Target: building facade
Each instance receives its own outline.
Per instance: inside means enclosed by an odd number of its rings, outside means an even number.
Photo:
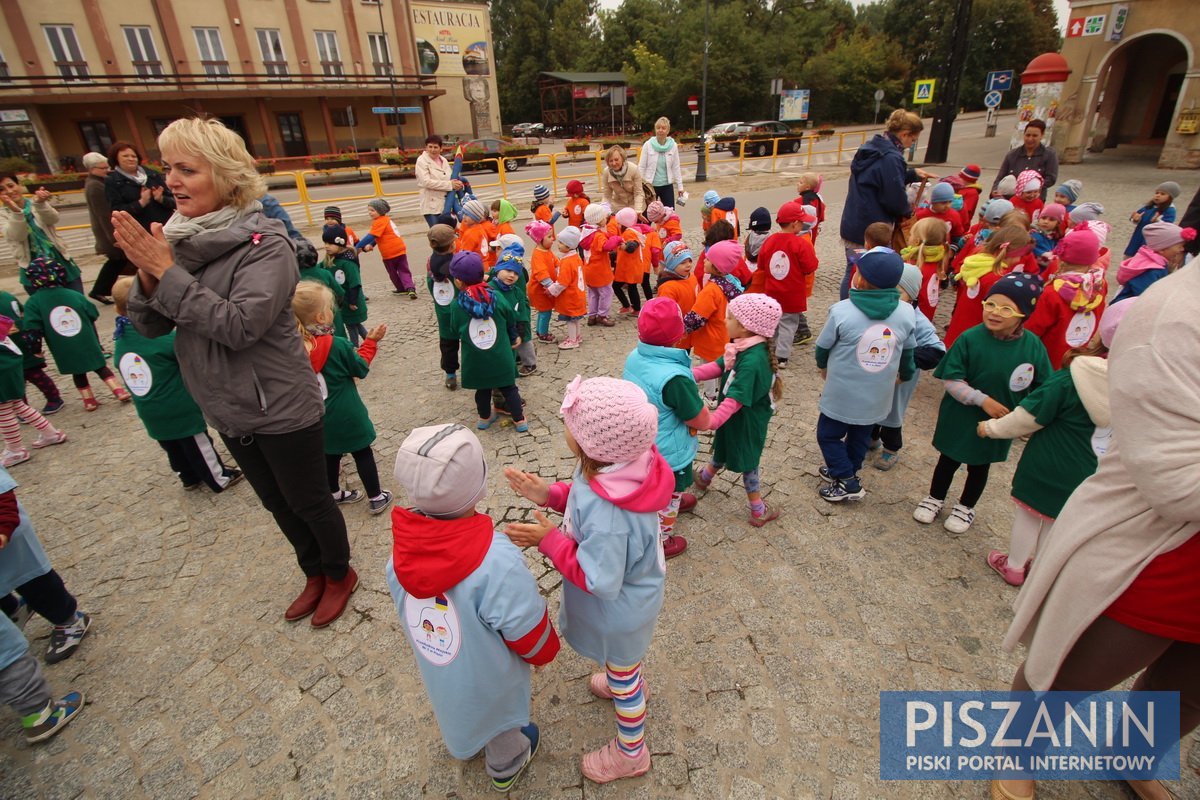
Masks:
[[[1159,167],[1200,168],[1200,69],[1195,51],[1200,42],[1200,20],[1194,0],[1072,0],[1062,53],[1071,68],[1057,111],[1053,142],[1064,163],[1078,163],[1086,152],[1098,152],[1119,147],[1157,157]]]
[[[43,172],[72,167],[86,151],[104,152],[116,140],[132,141],[144,155],[157,158],[156,135],[175,118],[200,113],[218,117],[241,135],[256,158],[277,159],[375,148],[382,137],[398,138],[404,147],[415,149],[429,132],[469,136],[500,126],[487,4],[414,0],[184,0],[0,0],[0,156],[22,156]]]

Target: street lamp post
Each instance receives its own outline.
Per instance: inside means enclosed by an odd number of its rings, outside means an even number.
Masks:
[[[401,127],[401,115],[399,115],[393,65],[393,55],[391,51],[390,37],[386,30],[382,8],[384,0],[376,0],[377,7],[382,35],[387,46],[387,62],[385,66],[388,76],[392,102],[392,114],[395,120],[398,145],[403,151],[403,135]]]
[[[707,155],[706,116],[707,82],[709,43],[709,0],[704,0],[704,46],[702,60],[702,89],[700,107],[700,131],[697,167],[695,178],[695,182],[700,183],[707,181]]]

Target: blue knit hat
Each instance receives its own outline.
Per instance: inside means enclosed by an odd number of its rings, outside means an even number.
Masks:
[[[539,201],[549,199],[550,195],[550,190],[544,185],[538,184],[533,187],[533,197],[535,201]]]
[[[1062,194],[1067,197],[1070,204],[1074,204],[1078,199],[1079,195],[1082,190],[1082,182],[1072,179],[1066,181],[1054,188],[1054,192]]]
[[[665,245],[663,249],[663,269],[673,273],[683,262],[694,259],[693,255],[686,245],[681,241],[674,241]]]
[[[764,207],[758,207],[750,214],[749,228],[750,230],[761,233],[769,232],[772,226],[772,223],[770,211]]]
[[[876,288],[881,289],[896,288],[903,274],[904,262],[900,255],[890,248],[884,247],[875,247],[860,256],[857,263],[857,270],[864,280]]]
[[[710,208],[716,205],[717,202],[721,199],[719,194],[714,190],[707,190],[703,196],[703,201],[706,207]]]
[[[948,183],[944,182],[940,182],[935,184],[931,192],[930,199],[931,203],[953,202],[955,192],[954,187]]]

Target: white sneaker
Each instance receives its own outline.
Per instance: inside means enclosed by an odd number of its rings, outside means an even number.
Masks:
[[[945,530],[954,534],[962,534],[968,531],[972,524],[975,516],[975,512],[973,508],[969,508],[959,504],[955,504],[950,514],[944,523]]]
[[[935,499],[931,496],[927,496],[918,505],[913,513],[913,518],[920,523],[925,524],[931,524],[937,519],[944,507],[944,501]]]
[[[60,444],[67,441],[67,434],[62,431],[56,430],[51,434],[42,434],[32,442],[31,447],[39,449]]]

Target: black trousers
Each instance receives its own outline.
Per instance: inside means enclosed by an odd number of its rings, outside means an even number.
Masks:
[[[108,258],[103,265],[91,289],[91,294],[98,296],[110,296],[115,282],[129,264],[127,259],[123,255],[112,258]]]
[[[460,366],[459,357],[459,340],[451,339],[439,338],[440,360],[441,369],[447,374],[456,374]]]
[[[372,448],[369,446],[351,454],[355,462],[360,479],[369,499],[377,497],[381,494],[380,480],[376,463]],[[332,494],[341,490],[340,473],[341,461],[344,454],[326,454],[326,467],[329,490]]]
[[[636,312],[640,312],[641,302],[638,291],[639,283],[627,283],[614,281],[613,286],[613,290],[622,308],[631,308]]]
[[[15,591],[23,597],[31,610],[46,619],[54,625],[65,625],[73,620],[77,609],[77,600],[66,588],[61,578],[55,570],[52,569],[46,573],[16,587]],[[19,602],[12,593],[0,598],[0,611],[11,617],[15,612]]]
[[[673,208],[675,204],[675,188],[673,184],[652,187],[657,197],[665,206]]]
[[[515,385],[499,387],[498,391],[503,395],[505,408],[515,422],[524,421],[523,402],[518,389]],[[480,419],[489,419],[492,414],[492,389],[480,389],[475,391],[475,401]]]
[[[646,300],[649,301],[655,296],[654,291],[651,285],[651,278],[650,273],[644,273],[642,284],[642,290]]]
[[[986,487],[990,464],[967,465],[967,477],[959,501],[961,505],[972,508],[977,504]],[[954,476],[961,463],[949,458],[943,454],[936,465],[929,492],[932,497],[939,500],[945,500]]]
[[[898,427],[888,427],[880,425],[875,425],[872,434],[872,439],[877,439],[881,441],[885,449],[894,452],[898,452],[903,446],[902,428]]]
[[[232,476],[216,450],[210,436],[206,431],[191,437],[168,440],[159,440],[158,444],[166,453],[172,470],[178,474],[183,485],[188,488],[202,482],[215,493],[223,491]]]
[[[325,576],[334,580],[342,580],[348,571],[350,552],[345,522],[326,485],[323,425],[318,422],[306,428],[283,434],[254,434],[233,438],[222,433],[222,438],[264,506],[274,517],[281,531],[292,545],[301,569],[307,577]]]

